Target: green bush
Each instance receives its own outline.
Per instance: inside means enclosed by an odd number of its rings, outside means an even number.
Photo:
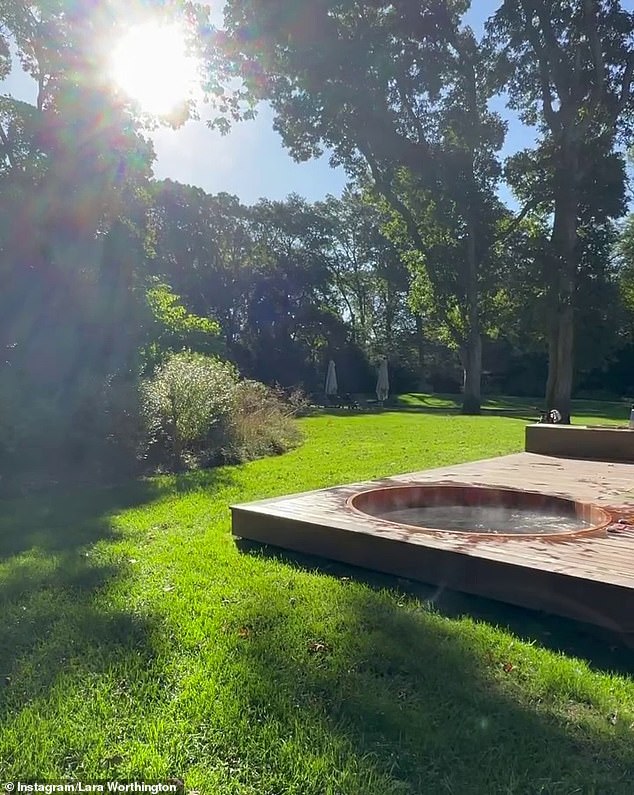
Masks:
[[[299,443],[301,435],[293,420],[294,408],[280,393],[256,381],[239,381],[237,372],[231,364],[201,354],[179,353],[170,356],[141,387],[144,416],[154,457],[153,463],[160,467],[196,467],[241,461],[285,451]]]
[[[113,375],[99,377],[93,374],[78,374],[72,384],[45,389],[36,386],[26,373],[7,369],[0,375],[0,490],[32,488],[54,482],[73,480],[110,480],[138,472],[143,456],[146,433],[139,415],[138,381],[131,376]]]
[[[176,468],[187,465],[191,456],[197,457],[215,447],[218,452],[227,443],[227,430],[232,401],[232,394],[237,381],[237,374],[232,365],[214,358],[188,352],[183,352],[170,356],[141,387],[143,408],[150,440],[169,453]]]
[[[42,470],[51,469],[53,462],[58,469],[57,457],[68,423],[54,397],[33,388],[32,384],[20,373],[7,367],[0,371],[0,488],[10,490],[17,485],[23,486],[26,481],[41,482],[52,477],[52,473],[45,474]]]
[[[302,438],[301,433],[294,420],[299,402],[296,391],[292,395],[292,402],[286,400],[278,390],[274,390],[257,381],[246,380],[237,384],[234,390],[231,414],[231,456],[239,461],[283,452],[298,445]]]
[[[147,435],[141,412],[138,377],[127,374],[116,374],[106,378],[98,392],[90,414],[82,413],[84,421],[83,427],[86,438],[90,435],[89,429],[91,425],[95,428],[96,438],[93,446],[102,476],[108,481],[137,473],[141,470],[147,451]],[[73,422],[74,428],[78,427],[77,416]],[[86,454],[91,455],[89,448]]]

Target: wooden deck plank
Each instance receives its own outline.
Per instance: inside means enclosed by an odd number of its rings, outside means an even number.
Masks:
[[[407,537],[413,543],[421,543],[432,546],[451,547],[467,551],[483,548],[490,549],[497,547],[504,549],[511,547],[535,556],[557,557],[563,549],[567,558],[574,557],[577,550],[580,556],[599,551],[607,557],[615,556],[634,551],[634,530],[630,529],[604,536],[592,536],[592,544],[581,546],[563,536],[559,539],[550,541],[542,541],[537,538],[526,539],[519,536],[510,540],[505,539],[499,541],[490,539],[474,540],[466,540],[458,534],[437,532],[431,533],[411,531],[404,529],[399,533],[394,530],[392,524],[378,519],[351,516],[343,511],[341,506],[333,513],[329,511],[320,511],[318,507],[304,510],[300,506],[290,511],[286,510],[283,502],[273,510],[264,511],[241,505],[238,509],[255,517],[264,516],[295,517],[304,521],[320,524],[326,519],[335,526],[355,532],[364,532],[369,523],[379,532]]]
[[[428,535],[414,540],[417,546],[449,551],[469,557],[474,557],[509,563],[526,568],[583,577],[588,579],[608,582],[634,588],[634,565],[627,565],[627,561],[623,559],[621,550],[607,553],[593,545],[602,539],[587,538],[581,543],[556,541],[549,545],[542,543],[538,549],[532,543],[519,539],[500,544],[493,542],[458,543],[454,539],[436,538]],[[319,520],[284,516],[280,514],[278,518],[294,519],[318,528],[331,527],[347,532],[346,525],[330,525]],[[392,539],[412,543],[412,536],[398,539],[391,535]],[[634,534],[630,534],[632,545],[630,552],[634,549]],[[357,533],[364,536],[364,529],[356,529]],[[560,547],[565,543],[565,550]]]

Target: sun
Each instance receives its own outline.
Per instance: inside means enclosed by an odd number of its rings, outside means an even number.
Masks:
[[[167,116],[193,98],[199,79],[199,65],[197,60],[188,50],[186,29],[181,25],[173,22],[165,23],[151,21],[129,29],[118,42],[112,52],[110,63],[111,78],[117,88],[138,104],[142,111],[157,116]]]

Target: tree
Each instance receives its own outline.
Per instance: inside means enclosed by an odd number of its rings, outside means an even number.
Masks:
[[[8,415],[23,436],[11,451],[16,465],[23,464],[29,449],[39,451],[34,466],[53,465],[62,472],[65,463],[80,469],[89,463],[99,467],[106,447],[119,430],[115,413],[105,409],[118,378],[134,379],[139,341],[139,313],[143,295],[137,291],[137,268],[143,252],[144,206],[141,193],[150,175],[152,149],[140,134],[136,117],[115,98],[104,78],[104,52],[98,43],[114,29],[114,6],[106,2],[96,7],[67,2],[26,4],[0,1],[0,73],[9,70],[11,43],[24,70],[32,77],[37,91],[34,105],[6,96],[0,100],[0,271],[5,285],[0,310],[0,343],[7,354],[0,367],[1,394],[15,396]]]
[[[37,6],[25,7],[10,3],[2,19],[3,27],[14,36],[21,59],[38,84],[35,106],[5,96],[0,107],[0,128],[4,149],[0,172],[3,200],[2,269],[11,274],[1,325],[5,345],[13,345],[23,364],[38,380],[52,378],[51,386],[72,392],[73,378],[85,367],[94,372],[111,372],[115,347],[121,354],[118,364],[129,365],[130,350],[123,352],[121,319],[129,316],[132,269],[143,231],[134,229],[138,190],[150,173],[151,149],[137,134],[132,116],[111,99],[93,62],[83,14],[67,15],[63,6],[55,12]]]
[[[322,368],[322,360],[346,344],[348,333],[336,310],[329,270],[329,223],[315,208],[296,195],[289,195],[285,201],[260,200],[250,210],[251,231],[254,243],[253,263],[254,267],[253,283],[249,295],[248,321],[245,336],[251,361],[250,367],[256,378],[266,381],[276,380],[287,384],[291,372],[302,373],[302,381],[312,380],[309,375]]]
[[[416,232],[424,247],[413,248],[403,217],[396,214],[389,228],[390,239],[400,244],[403,256],[411,271],[410,302],[430,338],[457,353],[463,372],[463,411],[470,413],[479,411],[482,358],[482,336],[496,334],[500,325],[500,301],[510,264],[508,244],[516,223],[494,195],[481,195],[477,214],[471,207],[473,231],[470,235],[457,205],[450,205],[442,214],[426,193],[418,193],[410,183],[401,185],[400,190],[416,221]]]
[[[336,350],[347,343],[348,329],[338,313],[331,280],[331,221],[318,209],[295,195],[277,203],[264,200],[249,208],[228,194],[208,195],[201,190],[167,180],[153,185],[150,210],[152,242],[148,268],[153,275],[166,282],[182,297],[188,308],[198,316],[218,319],[228,355],[250,376],[287,385],[303,382],[313,387],[326,347]]]
[[[287,147],[298,160],[320,154],[325,146],[333,150],[333,163],[343,163],[352,176],[364,176],[369,168],[377,189],[401,218],[413,246],[425,257],[429,246],[420,229],[432,225],[438,235],[458,236],[458,244],[445,263],[460,284],[460,297],[453,303],[463,311],[459,344],[465,367],[464,411],[478,412],[480,401],[481,333],[479,298],[480,269],[488,258],[489,211],[499,171],[495,154],[503,141],[503,124],[488,108],[490,88],[486,80],[486,53],[479,47],[472,31],[459,22],[469,3],[459,0],[428,0],[422,3],[349,0],[337,3],[321,0],[304,6],[300,12],[291,0],[257,4],[244,0],[229,0],[226,7],[227,32],[218,37],[219,53],[239,70],[253,99],[269,99],[276,113],[276,125]],[[222,59],[213,66],[222,68]]]
[[[406,298],[410,281],[406,266],[396,246],[388,239],[383,229],[389,218],[372,200],[370,192],[348,184],[340,200],[332,196],[316,205],[316,211],[326,218],[329,238],[327,256],[330,279],[340,299],[340,312],[348,321],[351,327],[352,341],[371,351],[375,355],[394,352],[395,337],[403,312],[407,312]]]
[[[148,262],[148,270],[171,285],[178,294],[182,294],[192,311],[202,317],[209,316],[219,322],[226,345],[230,348],[239,341],[248,311],[248,299],[252,283],[253,241],[251,232],[248,208],[240,204],[237,197],[224,193],[213,196],[207,194],[201,189],[168,180],[153,183],[150,190],[149,208],[151,240]]]
[[[508,87],[512,106],[520,110],[524,122],[538,125],[542,138],[536,151],[523,157],[532,159],[530,171],[535,178],[529,188],[533,205],[546,205],[553,218],[548,252],[549,334],[549,366],[546,399],[547,408],[558,408],[566,422],[570,420],[570,403],[573,380],[575,309],[580,275],[581,250],[579,238],[590,173],[595,174],[615,161],[615,145],[628,124],[632,106],[632,79],[634,75],[634,14],[624,10],[616,0],[505,0],[490,24],[490,32],[501,53],[500,67],[502,80]],[[598,217],[599,222],[618,215],[622,208],[604,209]]]
[[[218,323],[208,317],[202,317],[192,314],[183,304],[180,297],[172,291],[168,285],[157,283],[148,289],[147,294],[148,309],[151,316],[144,352],[145,368],[150,372],[163,362],[170,354],[186,351],[217,356],[222,350],[218,340],[220,329]]]

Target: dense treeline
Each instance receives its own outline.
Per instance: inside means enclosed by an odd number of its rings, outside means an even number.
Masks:
[[[200,190],[168,181],[153,185],[152,210],[156,256],[147,261],[150,273],[170,284],[193,312],[218,319],[225,353],[249,376],[286,386],[300,385],[309,392],[321,391],[327,361],[333,357],[340,366],[342,386],[351,392],[373,391],[375,381],[374,364],[384,352],[390,352],[397,373],[402,371],[402,388],[415,388],[422,371],[417,356],[425,346],[422,331],[418,340],[414,315],[407,304],[409,276],[396,248],[381,232],[382,218],[380,212],[351,189],[340,200],[330,197],[324,202],[311,205],[295,195],[280,203],[263,199],[251,207],[242,206],[236,198],[223,194],[208,197]]]
[[[332,357],[340,366],[345,392],[373,392],[376,380],[376,363],[388,354],[395,391],[430,389],[440,392],[461,392],[464,375],[457,344],[439,321],[428,296],[418,296],[425,275],[416,265],[408,267],[408,254],[391,233],[392,218],[372,192],[348,187],[341,198],[310,204],[295,195],[280,203],[263,200],[249,208],[228,194],[209,196],[199,189],[167,181],[152,184],[152,212],[157,255],[148,260],[148,273],[171,285],[192,312],[218,319],[224,351],[249,376],[318,393],[322,389],[327,361]],[[498,277],[491,290],[483,348],[484,391],[536,396],[544,392],[547,376],[547,324],[539,246],[546,243],[541,229],[527,225],[522,235],[515,234],[497,255]],[[634,392],[634,377],[623,372],[631,346],[632,314],[627,288],[634,265],[634,255],[625,248],[631,224],[619,235],[615,224],[588,228],[583,242],[576,318],[577,350],[574,393],[625,396]]]
[[[0,96],[0,350],[0,462],[5,482],[13,471],[74,471],[108,477],[140,464],[208,462],[274,449],[278,442],[245,426],[251,404],[265,403],[273,426],[283,428],[283,393],[261,392],[256,382],[320,393],[328,360],[336,360],[342,393],[372,392],[380,358],[389,358],[392,390],[462,391],[465,411],[478,412],[482,390],[537,396],[568,418],[572,394],[634,395],[634,223],[627,219],[625,154],[631,136],[634,16],[613,0],[505,0],[478,38],[464,20],[469,3],[457,0],[374,2],[320,0],[306,5],[302,14],[287,0],[259,4],[228,0],[224,31],[211,28],[204,6],[159,4],[154,13],[187,15],[209,69],[209,93],[216,97],[221,127],[245,114],[262,98],[272,103],[285,144],[296,159],[310,158],[327,146],[351,177],[344,195],[311,204],[298,196],[246,206],[235,197],[152,178],[153,149],[143,132],[147,119],[104,80],[104,42],[121,32],[121,8],[113,1],[85,7],[65,1],[27,5],[0,1],[0,79],[20,62],[38,89],[33,104],[8,95]],[[538,133],[535,147],[502,157],[507,127],[491,103],[502,95]],[[215,419],[190,417],[187,388],[219,407]],[[498,197],[504,183],[513,191],[520,209],[507,208]],[[225,392],[233,396],[226,406],[217,395]],[[214,439],[215,454],[202,454]]]

